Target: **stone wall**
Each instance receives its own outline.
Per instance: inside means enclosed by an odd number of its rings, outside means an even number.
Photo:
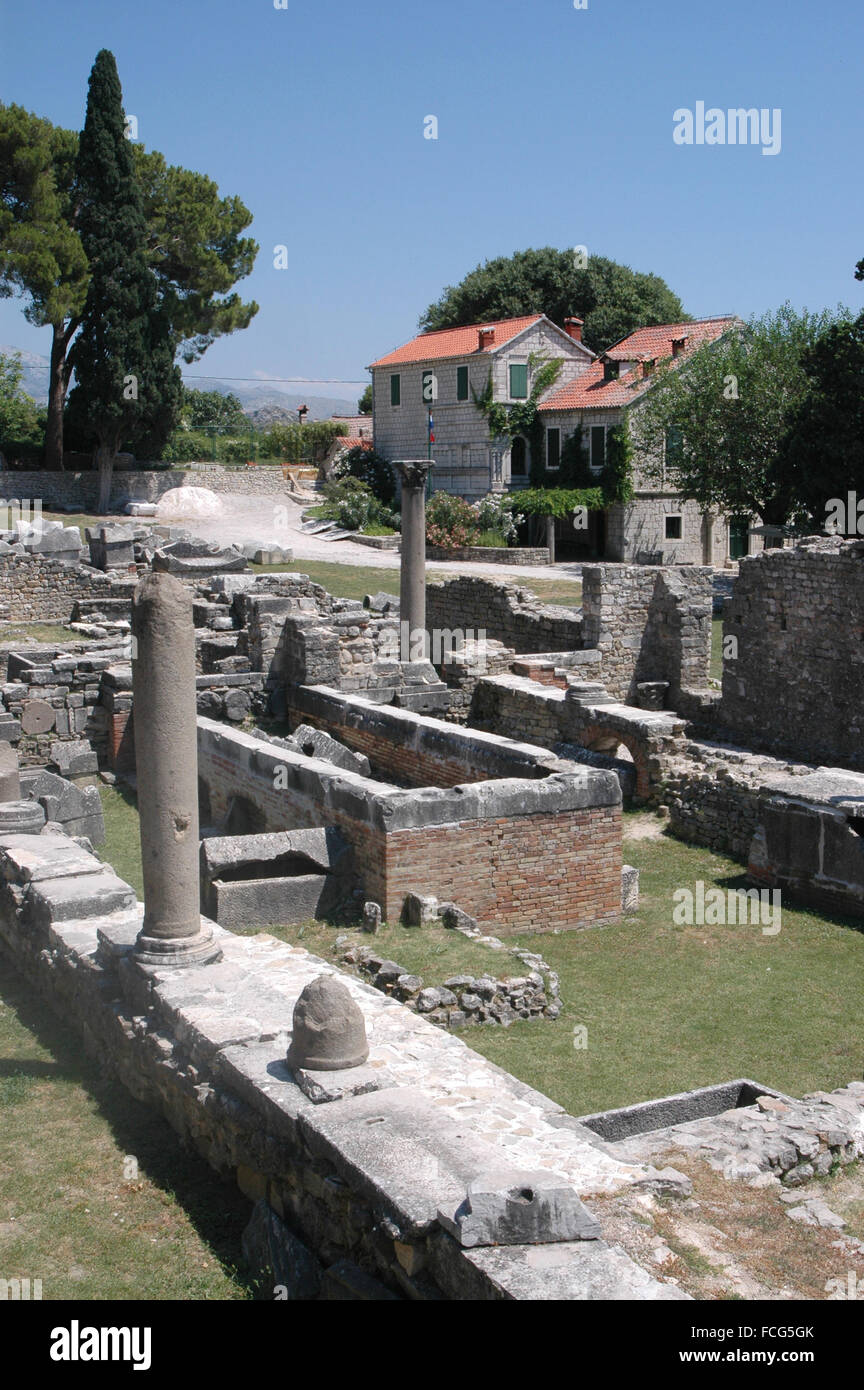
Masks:
[[[669,704],[673,707],[681,689],[707,689],[710,664],[712,605],[712,570],[706,567],[659,568],[651,566],[626,566],[586,565],[583,569],[583,645],[602,653],[601,678],[608,692],[621,701],[636,703],[638,682],[669,681]]]
[[[265,935],[244,938],[214,927],[223,959],[200,969],[141,971],[128,956],[143,915],[129,887],[63,835],[3,837],[0,847],[0,945],[17,968],[114,1078],[166,1117],[187,1145],[257,1204],[245,1247],[254,1255],[255,1231],[263,1229],[263,1258],[257,1266],[270,1298],[436,1301],[682,1299],[681,1290],[648,1274],[615,1246],[607,1245],[586,1201],[634,1190],[689,1193],[682,1174],[616,1159],[556,1103],[473,1052],[462,1040],[305,951]],[[294,1006],[305,985],[322,976],[339,976],[362,1013],[370,1047],[369,1065],[348,1073],[292,1072],[285,1063]],[[521,1230],[495,1220],[470,1241],[452,1219],[465,1201],[469,1184],[495,1177],[501,1212],[509,1187],[524,1186],[528,1174],[551,1200],[543,1218]]]
[[[214,492],[287,497],[291,492],[280,467],[267,465],[250,468],[230,469],[216,463],[199,463],[171,469],[147,470],[114,470],[109,505],[119,511],[127,501],[157,501],[168,490],[182,486],[205,487]],[[97,504],[99,476],[97,471],[8,470],[0,472],[0,499],[40,499],[46,511],[58,506],[91,513]]]
[[[724,615],[724,640],[734,638],[734,648],[725,660],[719,717],[725,736],[768,750],[814,761],[864,768],[864,542],[827,539],[810,541],[789,550],[773,550],[741,561],[739,576]]]
[[[93,643],[82,649],[80,644],[62,648],[40,644],[29,645],[9,654],[6,681],[1,685],[0,737],[16,744],[22,765],[42,764],[49,758],[52,743],[64,740],[88,739],[101,757],[105,756],[109,743],[109,716],[101,701],[101,681],[105,672],[128,660],[128,648],[110,643]]]
[[[427,628],[444,630],[485,630],[487,638],[497,641],[519,653],[530,653],[574,650],[582,646],[582,623],[579,614],[567,608],[540,603],[528,587],[523,588],[517,584],[466,576],[440,584],[427,585]]]
[[[325,689],[305,687],[289,691],[289,716],[292,722],[310,722],[328,732],[344,744],[367,756],[377,775],[395,778],[400,784],[418,787],[451,787],[490,779],[513,778],[542,778],[559,769],[559,759],[541,746],[460,726],[390,706],[378,706],[365,699]]]
[[[509,566],[542,566],[549,565],[550,559],[548,547],[493,547],[469,546],[453,549],[426,544],[426,560],[459,562],[466,561],[476,561],[488,563],[497,563]]]
[[[27,623],[68,620],[76,603],[81,600],[129,596],[136,582],[134,577],[125,579],[85,566],[68,566],[59,561],[32,554],[0,556],[0,602],[7,610],[7,618],[17,623]]]
[[[521,775],[481,781],[466,779],[453,787],[405,790],[349,772],[201,718],[199,722],[199,777],[206,787],[215,824],[227,816],[232,800],[252,806],[261,820],[255,829],[271,831],[334,825],[351,845],[368,896],[381,904],[386,920],[399,920],[407,893],[430,894],[450,902],[506,935],[523,930],[574,929],[618,919],[621,909],[621,792],[613,773],[574,769],[542,751],[509,746],[515,765],[525,768]],[[441,723],[442,737],[466,736],[462,729]],[[549,774],[537,775],[548,756]],[[497,740],[487,738],[491,758]]]

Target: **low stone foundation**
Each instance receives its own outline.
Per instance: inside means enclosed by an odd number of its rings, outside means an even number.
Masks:
[[[266,936],[238,937],[213,926],[223,956],[218,963],[177,971],[134,964],[129,954],[142,918],[131,889],[64,836],[0,836],[0,947],[99,1060],[139,1099],[158,1107],[185,1141],[253,1200],[266,1203],[280,1238],[301,1264],[305,1280],[286,1286],[287,1297],[437,1300],[680,1299],[687,1295],[652,1276],[605,1240],[581,1198],[640,1190],[687,1193],[690,1185],[680,1174],[617,1160],[561,1107],[471,1051],[465,1043],[353,977],[339,975],[364,1016],[370,1050],[367,1064],[347,1072],[292,1072],[285,1063],[294,1004],[311,980],[339,973],[309,953]],[[483,1231],[461,1232],[469,1184],[487,1192],[503,1218],[509,1191],[532,1190],[558,1195],[525,1244],[499,1216]]]
[[[503,934],[581,928],[616,920],[621,914],[621,791],[613,773],[574,767],[541,750],[513,744],[499,750],[499,756],[510,757],[510,771],[486,773],[495,781],[466,777],[459,784],[407,790],[369,779],[204,719],[199,719],[199,776],[206,791],[213,823],[222,824],[231,807],[245,806],[258,821],[243,828],[249,831],[277,831],[330,825],[339,828],[354,850],[355,863],[368,897],[381,904],[385,919],[398,920],[408,893],[434,894],[440,901],[450,901]],[[440,723],[441,736],[470,743],[470,731]],[[435,737],[434,721],[423,720],[423,737]],[[320,694],[335,704],[348,698],[326,690]],[[388,710],[390,718],[415,719],[405,712]],[[523,775],[512,775],[519,760]]]

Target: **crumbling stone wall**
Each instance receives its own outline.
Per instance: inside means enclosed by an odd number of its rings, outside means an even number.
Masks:
[[[599,650],[602,660],[600,678],[611,695],[627,703],[637,703],[637,684],[644,681],[668,681],[670,707],[682,690],[707,688],[710,665],[712,605],[712,569],[690,566],[671,569],[631,565],[586,565],[583,569],[583,646]]]
[[[90,599],[112,599],[129,593],[136,580],[113,578],[108,574],[85,566],[68,566],[59,561],[37,555],[0,556],[0,603],[7,610],[5,615],[8,620],[21,623],[68,620],[77,602]]]
[[[719,718],[724,731],[734,741],[812,761],[864,768],[864,542],[813,538],[793,549],[773,550],[741,560],[738,580],[724,614],[724,640],[735,639],[725,661]]]
[[[427,628],[443,630],[485,630],[487,638],[497,641],[519,653],[530,653],[574,650],[582,646],[582,623],[579,614],[567,608],[540,603],[527,586],[470,576],[463,576],[441,584],[427,585]]]

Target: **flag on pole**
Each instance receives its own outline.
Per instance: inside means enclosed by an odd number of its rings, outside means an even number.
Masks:
[[[435,441],[433,416],[430,410],[428,418],[429,443],[434,443]]]

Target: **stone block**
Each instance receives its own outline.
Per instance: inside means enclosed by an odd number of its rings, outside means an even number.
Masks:
[[[599,1222],[587,1210],[573,1188],[550,1172],[505,1170],[478,1176],[469,1182],[467,1195],[454,1212],[444,1210],[439,1212],[440,1223],[465,1247],[542,1244],[560,1241],[597,1240],[601,1233]]]
[[[639,907],[639,870],[632,866],[624,864],[622,868],[622,912],[634,912]]]
[[[355,772],[367,778],[372,774],[369,759],[364,755],[353,752],[326,732],[302,723],[294,729],[291,738],[292,743],[305,755],[322,759],[346,770]]]
[[[290,1230],[263,1198],[255,1203],[251,1218],[242,1235],[242,1249],[245,1260],[263,1289],[272,1297],[289,1301],[306,1301],[317,1299],[321,1288],[323,1272],[320,1262]]]
[[[61,776],[72,777],[98,773],[98,759],[95,751],[89,742],[83,741],[56,742],[51,744],[50,753],[51,762]]]
[[[438,900],[433,896],[425,896],[409,892],[404,899],[402,918],[404,925],[420,927],[438,920],[439,912]]]

